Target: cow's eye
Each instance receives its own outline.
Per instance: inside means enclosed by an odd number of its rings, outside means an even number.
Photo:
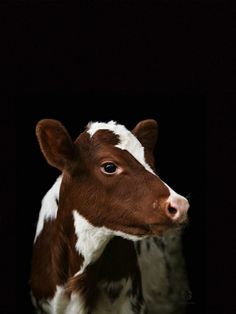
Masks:
[[[101,170],[106,174],[113,174],[117,171],[117,167],[114,163],[110,162],[108,162],[104,163],[101,167]]]

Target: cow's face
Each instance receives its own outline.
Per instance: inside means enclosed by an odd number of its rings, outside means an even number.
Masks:
[[[153,120],[146,120],[139,123],[131,133],[125,127],[112,121],[108,123],[91,123],[73,144],[65,129],[58,121],[50,120],[44,120],[38,123],[37,132],[41,147],[49,163],[63,171],[64,175],[61,188],[60,201],[60,209],[71,213],[75,210],[91,224],[97,227],[105,227],[110,230],[124,234],[139,236],[161,234],[166,230],[172,227],[178,226],[186,221],[189,204],[187,200],[170,189],[157,175],[155,171],[153,152],[157,136],[157,123]]]

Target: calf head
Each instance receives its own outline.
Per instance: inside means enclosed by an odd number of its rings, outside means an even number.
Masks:
[[[96,122],[88,124],[86,130],[73,142],[63,125],[59,121],[46,119],[39,122],[36,129],[36,133],[43,153],[49,164],[57,168],[63,172],[63,178],[60,193],[58,215],[65,217],[69,215],[75,210],[92,225],[98,227],[104,227],[115,232],[121,232],[128,236],[160,235],[169,228],[177,226],[185,222],[189,205],[187,200],[170,189],[157,175],[155,169],[153,152],[157,137],[157,123],[153,120],[143,120],[130,132],[123,126],[111,121],[107,123]]]

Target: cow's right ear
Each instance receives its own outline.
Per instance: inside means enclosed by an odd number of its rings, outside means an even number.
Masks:
[[[158,130],[158,125],[156,121],[152,119],[148,119],[146,120],[140,121],[132,131],[132,132],[138,139],[145,148],[153,152],[157,140]]]
[[[49,164],[57,168],[62,171],[69,163],[69,162],[73,160],[74,154],[75,148],[74,150],[74,145],[72,141],[70,136],[65,128],[59,121],[51,119],[44,119],[39,121],[36,127],[36,133],[42,152]]]

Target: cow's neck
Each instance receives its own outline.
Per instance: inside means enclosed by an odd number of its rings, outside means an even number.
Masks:
[[[92,225],[77,212],[73,211],[74,227],[76,241],[74,242],[75,254],[78,256],[82,257],[83,261],[79,266],[74,274],[70,276],[68,283],[68,290],[72,292],[77,290],[83,298],[84,302],[90,305],[96,303],[95,296],[99,295],[99,287],[103,284],[111,282],[115,282],[117,283],[122,280],[133,280],[139,271],[135,249],[132,241],[113,235],[107,228],[101,227],[96,227]]]
[[[127,281],[131,282],[130,291],[131,295],[133,289],[141,291],[141,282],[136,253],[133,242],[116,236],[111,239],[108,242],[100,256],[94,262],[90,264],[80,272],[73,276],[69,282],[68,287],[71,292],[78,291],[86,307],[89,308],[94,306],[98,299],[101,291],[101,287],[105,287],[107,295],[111,292],[111,300],[113,296],[112,293],[115,292],[110,290],[109,285],[111,283],[115,284],[117,288],[121,282],[121,288],[124,288]]]
[[[133,276],[137,268],[137,256],[135,251],[134,244],[132,241],[124,239],[120,237],[114,237],[107,245],[103,253],[97,262],[97,266],[99,269],[99,280],[113,281],[117,281],[123,278],[128,278],[129,276]]]
[[[88,266],[93,264],[100,259],[103,254],[105,249],[110,252],[110,256],[115,257],[111,260],[111,264],[118,261],[120,265],[119,258],[123,255],[122,261],[124,260],[125,254],[129,252],[131,246],[133,249],[133,242],[126,239],[130,237],[132,239],[137,237],[127,235],[121,232],[117,231],[113,231],[105,227],[97,227],[93,225],[86,219],[75,210],[73,212],[74,229],[77,240],[75,246],[77,253],[83,257],[83,263],[82,265],[75,275],[75,276],[80,275],[85,271]],[[116,240],[112,241],[113,246],[108,244],[115,238]],[[126,250],[128,246],[129,250]],[[116,239],[119,238],[119,240]]]

